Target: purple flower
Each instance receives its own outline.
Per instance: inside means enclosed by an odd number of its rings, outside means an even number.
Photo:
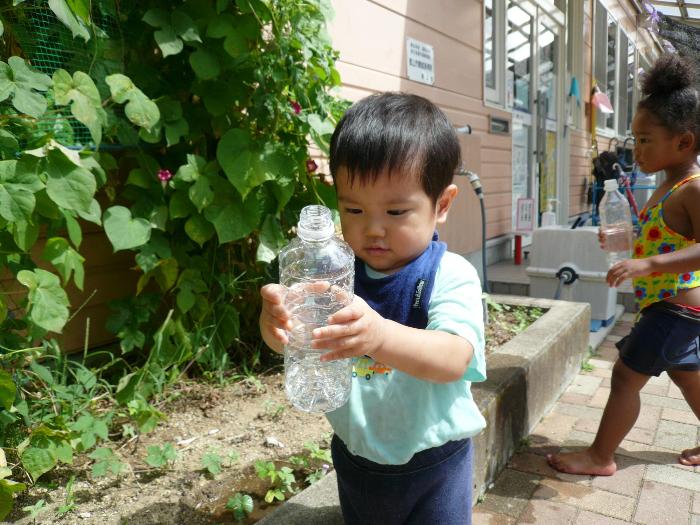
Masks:
[[[157,174],[158,179],[162,182],[167,182],[172,179],[173,175],[169,170],[165,169],[160,169]]]
[[[306,162],[306,168],[309,173],[312,173],[316,171],[318,167],[317,163],[312,159],[308,159]]]
[[[295,114],[300,114],[302,109],[301,105],[297,102],[295,101],[291,101],[290,104]]]
[[[657,23],[660,21],[660,17],[659,13],[653,5],[647,1],[644,1],[643,4],[644,9],[646,10],[648,14],[651,21],[655,23]]]

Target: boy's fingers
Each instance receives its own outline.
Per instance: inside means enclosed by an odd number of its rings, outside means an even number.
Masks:
[[[340,286],[332,286],[331,291],[334,295],[334,300],[341,304],[347,304],[351,303],[351,294]]]
[[[346,358],[347,357],[342,354],[342,352],[335,351],[333,352],[329,351],[329,352],[322,354],[319,359],[323,362],[326,362],[334,360]]]
[[[328,281],[313,281],[315,282],[306,283],[303,287],[306,292],[311,293],[323,293],[327,291],[331,287],[331,283]]]
[[[275,304],[280,304],[283,302],[284,296],[286,293],[286,289],[284,286],[277,284],[267,284],[260,289],[261,297],[266,301],[271,302]]]
[[[281,304],[268,303],[263,305],[263,309],[265,313],[272,317],[278,318],[282,320],[288,320],[291,316],[289,310],[285,306]]]
[[[351,354],[351,350],[356,347],[359,343],[358,337],[354,334],[344,337],[331,337],[324,339],[314,339],[311,343],[311,347],[317,349],[329,350],[344,351]],[[350,357],[346,355],[345,357]]]
[[[272,333],[275,338],[276,339],[284,344],[288,344],[288,338],[285,331],[281,329],[277,328],[273,328]]]
[[[329,281],[312,281],[310,282],[303,282],[290,286],[288,290],[285,290],[285,294],[287,298],[287,301],[293,301],[299,298],[305,298],[309,295],[325,293],[331,286]]]
[[[353,335],[357,332],[357,326],[353,323],[345,323],[343,324],[339,324],[331,325],[314,329],[312,333],[312,337],[317,340],[326,339],[336,339],[342,337],[347,337]]]
[[[331,348],[325,347],[323,348],[329,351],[324,354],[321,354],[320,360],[323,362],[330,361],[337,359],[350,359],[353,355],[352,349],[354,345],[352,342],[347,342],[345,348]]]
[[[359,319],[365,314],[358,306],[354,305],[350,305],[329,316],[328,320],[328,324],[338,324],[347,323],[354,320]]]
[[[272,326],[281,330],[286,331],[291,331],[293,328],[293,324],[290,318],[284,318],[272,317],[273,321]]]
[[[267,331],[277,340],[284,344],[288,344],[288,339],[286,331],[272,323],[267,323]]]

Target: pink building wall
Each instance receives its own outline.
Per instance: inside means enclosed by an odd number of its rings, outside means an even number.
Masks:
[[[341,54],[337,65],[343,81],[342,95],[353,101],[376,91],[404,91],[424,96],[441,106],[455,126],[472,125],[474,135],[462,137],[464,166],[479,173],[488,196],[487,215],[487,237],[492,238],[509,232],[511,224],[511,137],[487,133],[489,114],[510,119],[508,112],[485,107],[483,103],[482,24],[482,3],[475,0],[334,0],[335,17],[331,30],[334,46]],[[455,181],[460,188],[460,195],[441,235],[455,252],[468,253],[479,250],[481,229],[478,202],[467,182],[461,178]],[[406,68],[406,41],[409,37],[434,46],[435,82],[432,86],[408,80]]]
[[[337,66],[343,82],[341,94],[352,101],[377,91],[405,91],[425,96],[440,106],[456,126],[471,125],[474,135],[462,137],[464,165],[480,174],[486,195],[487,238],[492,239],[512,232],[512,139],[510,135],[490,134],[488,128],[490,115],[511,120],[511,113],[484,104],[483,83],[483,2],[479,0],[332,0],[336,15],[330,29],[334,47],[341,53]],[[589,111],[586,106],[583,129],[570,129],[567,188],[569,199],[568,215],[573,216],[587,211],[586,186],[591,170],[591,139]],[[453,251],[465,254],[480,250],[480,220],[478,202],[466,181],[457,179],[461,193],[445,227],[441,232]],[[408,80],[406,64],[406,41],[410,37],[430,45],[434,48],[435,81],[433,86]],[[641,49],[651,50],[656,45],[645,31],[637,29],[636,10],[630,0],[605,0],[604,5]],[[592,84],[593,36],[593,12],[595,0],[585,0],[583,33],[584,75],[580,82],[582,103],[589,101]]]

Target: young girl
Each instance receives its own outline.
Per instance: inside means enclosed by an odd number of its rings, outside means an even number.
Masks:
[[[694,65],[676,55],[663,55],[644,78],[642,88],[643,98],[638,105],[632,126],[635,142],[634,158],[642,171],[649,173],[665,170],[666,179],[657,189],[640,215],[641,233],[634,246],[634,258],[612,265],[607,275],[608,284],[617,288],[626,278],[632,278],[641,315],[629,335],[618,342],[619,357],[613,368],[610,393],[594,443],[582,452],[548,455],[551,467],[568,474],[612,475],[617,469],[613,454],[637,419],[640,408],[640,391],[650,378],[666,371],[680,390],[696,416],[700,419],[700,350],[697,343],[700,332],[700,244],[696,244],[700,231],[700,167],[697,160],[700,149],[700,97],[696,86],[697,72]],[[700,447],[682,451],[679,463],[687,466],[700,465]]]

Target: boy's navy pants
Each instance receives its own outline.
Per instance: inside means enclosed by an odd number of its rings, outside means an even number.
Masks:
[[[472,508],[472,460],[473,456],[471,439],[449,442],[444,445],[416,453],[405,465],[381,465],[351,454],[339,438],[334,435],[331,445],[332,456],[337,476],[341,508],[346,525],[470,525]]]

